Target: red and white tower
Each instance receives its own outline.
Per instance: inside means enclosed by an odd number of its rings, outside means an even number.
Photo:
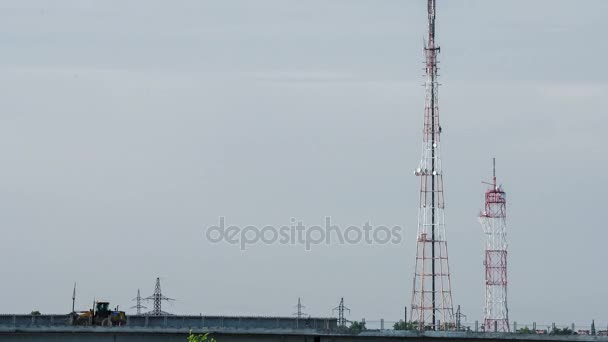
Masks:
[[[446,329],[452,329],[455,324],[453,310],[447,244],[444,219],[444,195],[443,190],[442,167],[440,156],[440,137],[442,130],[439,121],[438,98],[438,77],[437,56],[440,50],[435,41],[435,26],[436,4],[435,0],[427,0],[428,22],[428,35],[424,50],[426,66],[426,90],[425,113],[423,132],[423,146],[421,162],[416,170],[415,174],[420,177],[420,183],[416,265],[414,275],[411,308],[411,320],[416,323],[420,330],[429,329],[433,330]]]
[[[506,229],[506,195],[501,186],[497,185],[495,169],[495,160],[493,160],[493,183],[484,183],[492,186],[485,193],[485,207],[480,216],[480,221],[486,236],[484,266],[485,264],[485,280],[486,286],[485,297],[484,326],[486,332],[509,332],[509,327],[507,301],[507,252]]]

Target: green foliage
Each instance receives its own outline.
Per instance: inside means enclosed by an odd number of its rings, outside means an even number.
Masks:
[[[363,322],[353,321],[348,329],[349,332],[354,333],[358,333],[364,330],[366,330],[365,322]]]
[[[187,337],[188,342],[217,342],[215,339],[209,336],[208,337],[209,333],[203,334],[205,335],[197,334],[193,334],[191,330],[189,333],[188,339]]]
[[[531,329],[526,326],[525,327],[517,330],[517,333],[524,334],[536,334],[536,332],[535,331]]]
[[[404,322],[403,320],[399,320],[401,321],[397,322],[393,325],[393,329],[396,330],[416,330],[417,324],[417,322]]]
[[[402,321],[404,320],[399,320],[401,321],[394,323],[393,328],[395,330],[410,330],[410,329],[407,322]]]
[[[453,323],[441,322],[441,324],[439,327],[439,329],[444,331],[455,330],[459,330],[457,329],[456,328],[456,324]]]
[[[32,311],[31,310],[31,315],[34,316],[39,316],[41,315],[40,311],[36,310]]]
[[[556,327],[556,328],[551,331],[551,334],[554,335],[571,335],[575,333],[570,329],[568,328],[563,328],[561,329]]]

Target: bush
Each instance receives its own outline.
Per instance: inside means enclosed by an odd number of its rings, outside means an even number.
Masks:
[[[417,322],[404,322],[403,320],[399,320],[401,321],[397,322],[393,325],[393,329],[396,330],[416,330],[417,324]]]
[[[217,342],[214,338],[210,337],[208,333],[204,334],[205,335],[197,334],[193,334],[191,330],[188,337],[188,342]]]
[[[552,333],[550,334],[555,335],[571,335],[575,333],[570,329],[568,328],[559,329],[561,328],[556,328],[550,332]]]
[[[361,322],[353,321],[348,329],[348,331],[354,333],[358,333],[364,330],[366,330],[365,322]]]
[[[517,330],[517,333],[526,334],[533,334],[537,333],[535,331],[531,329],[526,326],[525,327]]]

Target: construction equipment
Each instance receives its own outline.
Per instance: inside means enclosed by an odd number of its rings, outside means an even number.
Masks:
[[[126,324],[126,315],[124,311],[119,311],[118,306],[113,310],[109,310],[109,302],[97,301],[91,310],[82,312],[72,312],[71,317],[72,325],[85,326],[121,326]]]

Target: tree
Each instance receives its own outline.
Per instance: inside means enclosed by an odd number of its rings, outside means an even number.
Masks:
[[[366,330],[365,322],[363,321],[364,322],[353,321],[348,329],[349,332],[354,333],[358,333],[364,330]]]
[[[417,325],[417,322],[406,322],[402,320],[398,321],[400,322],[396,322],[393,326],[393,329],[396,330],[415,330]]]
[[[531,329],[526,326],[525,327],[518,330],[517,329],[517,333],[526,334],[536,334],[536,332],[535,331]]]
[[[205,335],[199,334],[193,334],[191,330],[190,330],[188,338],[187,337],[188,342],[217,342],[215,339],[209,336],[208,337],[209,333],[203,334]]]
[[[552,335],[571,335],[575,333],[570,329],[566,327],[567,328],[561,328],[563,329],[557,328],[553,329],[551,332]]]
[[[31,315],[34,316],[39,316],[41,315],[40,311],[36,310],[32,311],[31,310]]]

